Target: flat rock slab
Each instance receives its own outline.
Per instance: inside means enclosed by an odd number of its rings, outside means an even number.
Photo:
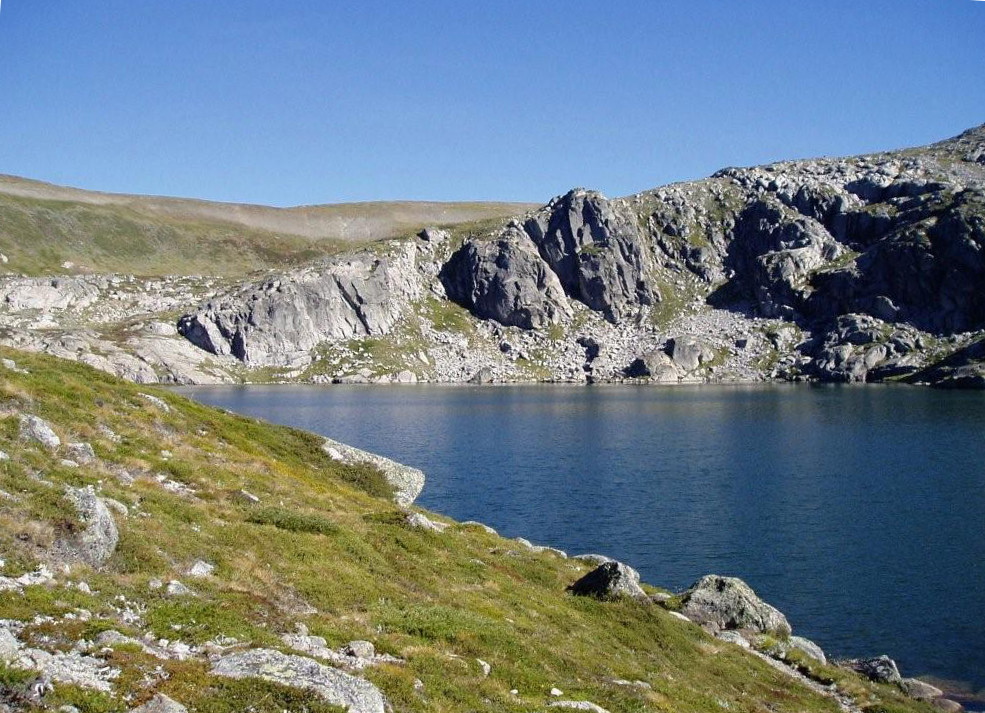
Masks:
[[[394,499],[399,505],[407,506],[414,502],[424,487],[425,475],[421,470],[398,463],[392,460],[327,438],[321,448],[333,459],[348,464],[362,464],[375,467],[382,472],[385,478],[394,491]]]
[[[312,691],[331,704],[344,707],[351,713],[385,713],[386,701],[378,688],[368,681],[321,664],[309,658],[295,655],[288,655],[272,649],[254,649],[229,655],[215,662],[211,674],[237,679],[257,678],[295,688]]]

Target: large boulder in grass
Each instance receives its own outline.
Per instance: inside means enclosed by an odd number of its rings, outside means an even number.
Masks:
[[[257,678],[299,689],[311,691],[330,704],[343,707],[350,713],[384,713],[387,707],[386,701],[378,688],[369,681],[322,664],[310,658],[294,655],[288,655],[272,649],[253,649],[227,655],[215,661],[211,673],[215,675],[234,679]]]
[[[639,575],[631,568],[619,562],[611,561],[599,566],[568,587],[573,594],[581,596],[593,596],[599,598],[611,598],[625,596],[636,598],[644,598],[646,594],[639,585]]]
[[[693,621],[726,630],[748,630],[785,636],[790,634],[791,628],[782,612],[761,600],[747,584],[738,578],[706,574],[681,595],[681,613]]]

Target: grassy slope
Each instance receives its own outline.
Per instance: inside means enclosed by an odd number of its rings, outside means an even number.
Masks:
[[[130,508],[129,518],[116,517],[122,534],[117,551],[101,573],[81,568],[58,576],[58,585],[0,594],[0,618],[30,619],[37,613],[58,616],[82,606],[98,617],[34,629],[31,635],[65,647],[108,628],[198,643],[223,635],[261,646],[281,646],[278,636],[302,621],[336,647],[352,639],[367,639],[407,662],[369,670],[366,675],[383,690],[397,711],[543,711],[553,685],[570,698],[591,700],[611,711],[837,711],[832,701],[817,697],[734,646],[716,641],[657,607],[629,601],[603,602],[567,595],[564,588],[589,568],[547,553],[538,554],[475,528],[454,525],[441,535],[408,529],[376,471],[339,465],[321,453],[319,437],[201,406],[171,393],[125,383],[78,364],[0,349],[31,373],[23,376],[0,367],[0,445],[12,458],[0,464],[0,489],[13,497],[0,499],[0,550],[8,577],[33,568],[46,543],[78,526],[59,484],[92,484]],[[310,696],[256,681],[234,683],[210,677],[205,662],[159,662],[130,646],[119,646],[110,661],[123,669],[116,698],[59,685],[49,702],[72,702],[85,712],[126,710],[122,694],[140,702],[159,690],[183,702],[193,711],[240,711],[250,702],[254,711],[326,710]],[[68,470],[53,456],[19,440],[17,413],[33,413],[52,421],[64,441],[86,440],[94,445],[99,464]],[[202,595],[177,601],[148,588],[150,578],[177,579],[199,557],[218,565],[211,580],[185,580]],[[873,698],[874,710],[930,710],[840,673],[855,690]],[[110,605],[118,594],[143,608],[143,625],[136,628],[120,623]],[[195,498],[169,494],[152,478],[160,472],[197,490]],[[171,405],[168,414],[139,397],[152,392]],[[614,685],[610,679],[645,680],[653,690]],[[62,585],[84,579],[97,594],[90,595]],[[0,666],[0,685],[26,676]],[[107,439],[98,428],[106,425],[123,437],[119,444]],[[475,657],[490,662],[493,674],[483,679]],[[262,500],[253,506],[238,495],[243,488]],[[317,608],[317,615],[298,614],[302,601]],[[113,474],[124,470],[136,478],[129,486]],[[160,664],[170,677],[144,677]],[[54,483],[48,486],[29,476],[34,473]]]
[[[0,268],[17,273],[41,274],[65,272],[61,264],[68,261],[90,272],[123,272],[147,275],[178,274],[214,274],[239,275],[253,270],[294,265],[357,243],[366,243],[412,233],[427,225],[452,225],[517,214],[533,207],[529,204],[499,203],[377,202],[283,208],[144,196],[133,196],[90,192],[0,175],[0,251],[11,260]]]

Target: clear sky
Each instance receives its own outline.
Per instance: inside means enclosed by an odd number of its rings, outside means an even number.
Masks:
[[[613,197],[708,174],[725,165],[747,165],[785,158],[846,154],[928,143],[985,122],[985,2],[973,0],[810,0],[550,1],[198,0],[7,0],[0,10],[0,171],[84,188],[284,205],[378,199],[493,200],[543,201],[574,186],[594,187]]]

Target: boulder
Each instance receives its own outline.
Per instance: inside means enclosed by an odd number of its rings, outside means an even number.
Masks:
[[[591,596],[599,598],[610,598],[622,596],[627,596],[635,598],[645,598],[646,594],[640,586],[638,573],[621,563],[613,561],[601,565],[584,576],[568,587],[569,591],[576,595],[583,596]]]
[[[901,682],[901,688],[907,696],[919,700],[932,700],[943,696],[943,691],[935,686],[915,678],[904,678]]]
[[[410,527],[427,531],[439,533],[443,532],[448,526],[447,524],[434,521],[422,514],[417,512],[410,512],[406,518],[406,522]]]
[[[561,700],[549,702],[548,707],[553,708],[587,711],[591,713],[609,713],[607,710],[591,702],[587,701]]]
[[[624,377],[629,378],[648,379],[659,382],[677,382],[681,375],[681,371],[668,354],[661,350],[652,350],[641,355],[633,360],[623,371]]]
[[[840,666],[856,672],[872,681],[879,683],[902,684],[902,678],[894,660],[885,655],[874,657],[850,659],[836,662]]]
[[[706,574],[681,595],[681,605],[680,612],[691,620],[701,624],[710,624],[720,629],[748,630],[763,633],[771,633],[784,637],[790,634],[791,628],[784,615],[778,610],[761,600],[747,584],[738,578]]]
[[[541,257],[527,236],[516,227],[506,229],[499,239],[491,241],[469,240],[452,256],[440,272],[440,278],[449,298],[465,307],[481,318],[494,320],[504,325],[530,329],[544,328],[572,315],[571,308],[558,277]]]
[[[82,531],[57,542],[54,547],[55,558],[62,562],[81,562],[95,568],[101,567],[114,553],[119,537],[115,521],[105,502],[97,496],[92,486],[81,488],[66,488],[66,497],[74,506],[85,527]]]
[[[376,654],[375,647],[371,642],[363,640],[355,640],[347,643],[343,649],[342,654],[349,656],[367,659],[373,658]]]
[[[23,439],[36,442],[46,449],[52,451],[56,450],[60,446],[61,441],[48,422],[36,416],[30,415],[21,415],[20,420],[20,437]]]
[[[704,340],[691,336],[681,336],[668,340],[665,349],[667,354],[674,363],[686,372],[694,371],[700,366],[714,359],[716,353],[714,347]]]
[[[307,657],[286,654],[270,649],[253,649],[248,651],[238,652],[219,658],[213,665],[212,674],[236,679],[257,678],[295,688],[312,691],[330,704],[343,707],[351,713],[385,713],[386,701],[378,688],[368,681],[321,664]]]
[[[421,470],[397,462],[379,455],[362,450],[327,438],[321,448],[333,459],[348,464],[362,464],[377,468],[384,476],[387,482],[393,489],[395,502],[402,506],[407,506],[413,503],[424,487],[425,475]]]
[[[80,464],[88,464],[93,462],[96,458],[94,450],[91,444],[85,442],[67,443],[66,452],[67,457]]]

